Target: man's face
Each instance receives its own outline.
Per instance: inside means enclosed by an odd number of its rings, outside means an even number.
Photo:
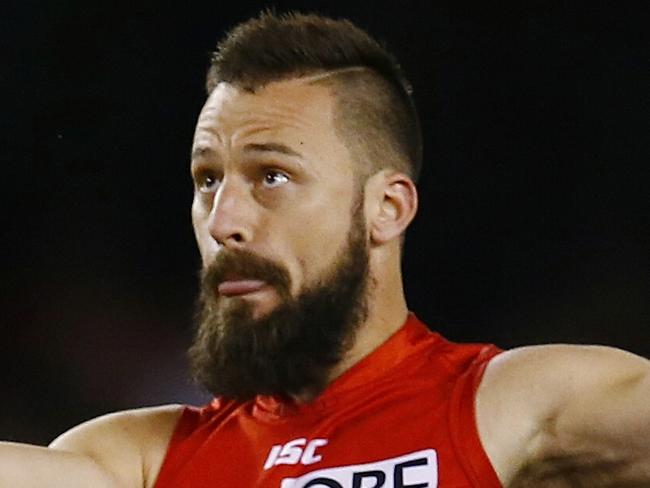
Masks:
[[[193,150],[192,172],[196,187],[192,213],[195,232],[203,260],[203,272],[199,331],[192,351],[195,373],[213,393],[243,398],[258,394],[297,393],[323,389],[329,371],[351,344],[356,325],[364,318],[368,257],[362,194],[356,185],[348,151],[336,135],[333,122],[333,100],[325,88],[295,80],[271,84],[253,95],[222,83],[209,98],[199,118]]]
[[[222,83],[211,94],[199,117],[193,146],[192,173],[195,184],[195,195],[192,210],[193,224],[204,267],[209,266],[223,250],[245,251],[272,261],[287,268],[291,297],[313,283],[334,260],[346,240],[351,221],[351,208],[357,195],[352,163],[347,149],[337,136],[333,125],[334,100],[326,88],[297,79],[270,84],[253,94]],[[245,300],[251,304],[253,315],[259,318],[271,311],[280,301],[278,290],[261,280],[249,280],[244,276],[232,275],[216,290],[224,300]]]

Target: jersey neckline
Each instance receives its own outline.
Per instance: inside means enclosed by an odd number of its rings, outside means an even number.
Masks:
[[[298,415],[304,415],[310,411],[317,412],[331,407],[343,393],[374,383],[378,379],[384,377],[391,372],[407,357],[415,352],[413,346],[419,342],[426,336],[440,340],[440,336],[430,331],[427,326],[420,321],[414,313],[409,312],[403,325],[383,343],[337,378],[315,399],[306,403],[297,403],[291,397],[272,395],[259,395],[254,398],[253,412],[254,416],[270,420],[275,419],[289,418]]]

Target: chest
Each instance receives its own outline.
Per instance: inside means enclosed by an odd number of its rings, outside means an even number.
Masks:
[[[451,405],[451,390],[443,385],[410,384],[384,391],[380,389],[361,395],[351,395],[311,411],[284,416],[259,411],[254,408],[237,410],[228,416],[203,425],[188,441],[188,454],[182,459],[169,483],[161,480],[155,488],[177,487],[182,488],[212,487],[345,488],[405,488],[468,487],[473,485],[467,477],[458,453],[462,443],[453,433]]]

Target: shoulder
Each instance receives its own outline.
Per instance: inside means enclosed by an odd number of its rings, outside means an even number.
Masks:
[[[478,394],[478,401],[524,401],[527,406],[527,411],[539,411],[542,416],[572,399],[575,393],[589,389],[595,385],[600,385],[619,381],[621,377],[628,376],[635,371],[641,372],[647,370],[648,360],[623,350],[608,346],[555,344],[523,347],[504,352],[491,360],[486,369]]]
[[[66,432],[51,443],[50,448],[84,455],[92,459],[108,472],[116,474],[124,486],[133,486],[152,487],[163,461],[170,440],[184,407],[179,405],[168,405],[158,407],[146,408],[123,411],[102,416],[84,423]]]
[[[553,427],[559,414],[577,399],[589,397],[601,391],[605,392],[635,375],[647,370],[647,360],[622,350],[605,346],[585,346],[558,344],[523,347],[504,352],[491,360],[486,369],[476,396],[476,415],[478,430],[486,451],[502,481],[508,481],[526,464],[536,461],[547,453]]]

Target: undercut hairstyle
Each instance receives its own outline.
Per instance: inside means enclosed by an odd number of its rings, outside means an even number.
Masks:
[[[337,20],[315,14],[289,13],[279,15],[269,10],[234,27],[217,46],[207,74],[206,87],[209,95],[219,83],[225,82],[253,93],[271,82],[303,77],[315,77],[314,83],[328,86],[335,98],[335,130],[348,149],[357,166],[361,181],[381,170],[389,168],[405,173],[414,181],[418,179],[422,163],[422,138],[419,120],[412,97],[412,88],[395,57],[378,42],[348,20]]]

